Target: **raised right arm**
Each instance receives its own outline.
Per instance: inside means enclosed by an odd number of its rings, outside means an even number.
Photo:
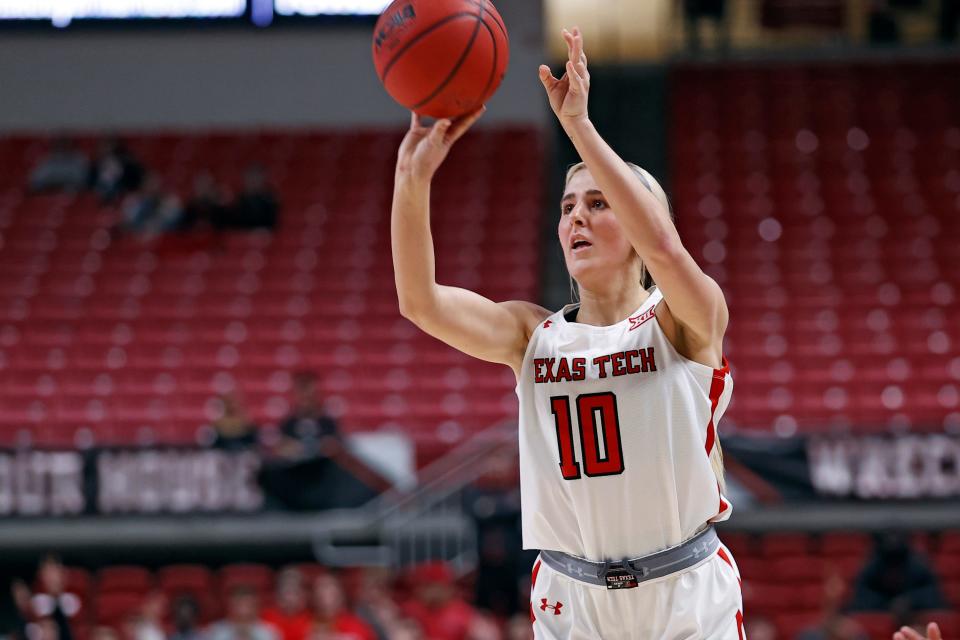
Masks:
[[[520,301],[494,302],[474,292],[461,288],[436,283],[434,250],[429,218],[430,185],[433,175],[452,145],[483,112],[479,110],[454,123],[442,119],[429,128],[422,126],[418,118],[413,116],[410,130],[401,145],[398,158],[391,218],[392,252],[400,312],[424,331],[464,353],[483,360],[505,364],[519,373],[527,343],[536,325],[549,315],[548,311],[532,303]]]

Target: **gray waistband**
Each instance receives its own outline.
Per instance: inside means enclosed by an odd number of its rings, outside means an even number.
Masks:
[[[625,571],[635,577],[637,582],[649,581],[681,571],[695,565],[716,552],[720,543],[713,526],[710,526],[682,544],[647,556],[616,562],[595,562],[557,551],[541,551],[540,556],[543,562],[553,569],[573,579],[595,585],[607,586],[606,575],[610,570]]]

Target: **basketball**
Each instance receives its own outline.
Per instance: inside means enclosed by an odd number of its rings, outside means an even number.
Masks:
[[[389,95],[401,105],[422,115],[437,118],[453,118],[472,111],[485,103],[496,91],[505,73],[509,56],[509,44],[505,24],[493,4],[487,0],[395,0],[383,12],[376,23],[372,49],[377,74]]]

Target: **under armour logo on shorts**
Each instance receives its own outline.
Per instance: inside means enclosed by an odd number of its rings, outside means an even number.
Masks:
[[[560,615],[563,603],[559,601],[554,605],[550,605],[547,598],[542,598],[540,608],[542,611],[546,611],[548,608],[553,610],[554,615]]]

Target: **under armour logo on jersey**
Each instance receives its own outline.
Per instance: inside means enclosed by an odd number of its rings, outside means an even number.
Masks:
[[[698,557],[703,554],[707,553],[709,549],[707,542],[702,542],[692,546],[691,549],[693,557]]]
[[[640,315],[628,318],[631,324],[629,331],[635,330],[655,316],[655,307],[654,307]]]
[[[561,615],[561,610],[563,603],[559,601],[554,605],[550,604],[549,603],[547,598],[542,598],[540,608],[542,611],[546,611],[548,609],[552,609],[554,615]]]
[[[543,328],[549,328],[553,322],[554,321],[548,320],[543,324]]]

